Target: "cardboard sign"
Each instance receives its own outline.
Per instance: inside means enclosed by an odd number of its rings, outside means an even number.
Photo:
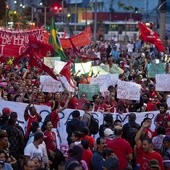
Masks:
[[[118,74],[107,74],[105,75],[100,75],[95,78],[92,78],[90,84],[95,84],[99,85],[100,89],[100,92],[104,92],[107,91],[107,90],[109,86],[109,85],[113,85],[114,87],[117,83],[118,79]]]
[[[141,86],[138,84],[131,82],[122,81],[118,81],[117,97],[120,99],[136,100],[139,101],[140,99],[140,92]]]
[[[40,84],[41,82],[40,88],[41,88],[43,92],[54,92],[52,93],[59,92],[64,91],[64,90],[60,81],[54,80],[52,77],[44,75],[42,76],[40,76]]]
[[[156,78],[155,76],[156,81],[155,88],[156,86],[156,91],[170,91],[170,74],[156,74]]]
[[[165,72],[165,63],[161,63],[157,64],[155,63],[151,63],[149,64],[148,65],[148,69],[147,67],[148,71],[148,78],[155,78],[155,75],[158,74],[164,74]]]
[[[51,68],[55,68],[55,61],[60,61],[60,57],[44,57],[44,64]]]
[[[79,89],[78,87],[79,91],[78,93],[80,97],[82,94],[86,94],[88,100],[92,101],[92,97],[96,94],[99,94],[100,93],[100,89],[98,85],[88,84],[79,84]]]

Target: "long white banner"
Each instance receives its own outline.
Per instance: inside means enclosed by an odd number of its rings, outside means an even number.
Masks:
[[[67,136],[66,131],[66,127],[67,121],[68,121],[72,118],[70,115],[70,113],[74,110],[72,109],[66,109],[61,113],[59,113],[60,119],[59,127],[58,128],[60,145],[60,149],[64,152],[68,149],[67,140],[66,141]],[[24,122],[24,111],[26,107],[28,104],[16,102],[12,102],[8,101],[0,100],[0,113],[4,107],[7,107],[14,111],[18,113],[18,120]],[[153,111],[151,112],[145,112],[135,113],[137,114],[137,118],[136,122],[140,124],[145,117],[148,117],[154,120],[155,117],[157,115],[158,111]],[[41,113],[43,119],[42,119],[43,121],[45,117],[50,111],[50,107],[49,107],[45,105],[35,105],[36,109],[37,109],[38,113]],[[128,113],[118,114],[119,113],[114,113],[113,116],[114,120],[118,119],[122,121],[123,125],[124,124],[128,122]],[[98,112],[94,112],[94,117],[98,119],[99,120],[99,124],[102,124],[103,122],[104,113]],[[152,124],[151,129],[154,130],[155,128],[155,126],[154,121],[152,121]],[[80,110],[81,116],[84,114],[84,111]],[[26,124],[22,124],[21,125],[24,129],[25,125]],[[97,135],[96,135],[95,138],[99,136]]]

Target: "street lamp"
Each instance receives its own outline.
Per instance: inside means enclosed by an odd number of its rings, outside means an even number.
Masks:
[[[161,4],[158,6],[157,11],[160,11],[160,22],[159,20],[160,24],[159,23],[160,26],[160,38],[163,40],[165,40],[166,24],[166,2],[168,1],[164,0],[161,0]]]

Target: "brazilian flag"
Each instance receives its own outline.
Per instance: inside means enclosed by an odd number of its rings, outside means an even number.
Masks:
[[[53,16],[51,20],[50,36],[50,44],[52,44],[56,53],[57,53],[61,60],[62,61],[67,61],[68,59],[64,52],[62,47],[60,43],[60,41],[57,35],[57,31],[55,25],[55,20]]]

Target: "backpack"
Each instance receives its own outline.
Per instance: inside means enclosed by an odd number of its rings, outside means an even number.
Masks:
[[[125,139],[129,142],[132,147],[136,146],[135,145],[135,140],[134,140],[136,135],[139,130],[137,127],[133,126],[129,123],[128,124],[128,129],[125,136]]]
[[[90,125],[89,128],[90,134],[96,135],[98,133],[99,129],[99,123],[97,119],[93,117],[95,116],[91,115]]]

